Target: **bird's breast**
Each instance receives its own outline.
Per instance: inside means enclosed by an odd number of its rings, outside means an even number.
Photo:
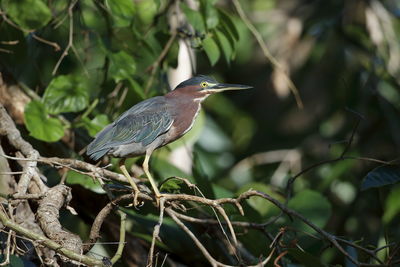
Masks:
[[[170,130],[168,132],[166,138],[165,143],[169,143],[174,141],[188,132],[192,128],[196,118],[200,111],[201,107],[200,101],[195,101],[190,104],[186,104],[186,105],[181,103],[180,108],[181,110],[174,114],[173,113],[174,120]]]

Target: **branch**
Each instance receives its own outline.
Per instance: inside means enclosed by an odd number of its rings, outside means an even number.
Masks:
[[[56,64],[52,72],[52,75],[55,75],[64,57],[68,55],[69,49],[71,49],[72,46],[73,48],[73,9],[75,5],[78,1],[76,0],[74,0],[70,5],[68,8],[69,24],[69,36],[68,43],[62,54]]]
[[[270,61],[274,68],[275,68],[282,72],[286,81],[294,96],[298,107],[301,109],[303,108],[303,103],[298,90],[286,72],[277,60],[273,56],[267,47],[261,35],[255,27],[250,21],[244,12],[238,0],[232,0],[235,7],[240,17],[247,27],[251,32],[253,34],[262,50],[265,57]]]
[[[29,160],[22,171],[24,172],[21,176],[18,185],[18,194],[24,195],[27,192],[29,184],[33,176],[37,173],[36,168],[37,164],[37,160],[39,157],[39,153],[27,142],[22,138],[19,131],[16,127],[14,123],[2,104],[0,104],[0,136],[5,136],[8,140],[11,145],[23,153],[25,157],[29,158]]]
[[[155,62],[150,66],[151,72],[150,77],[147,82],[145,87],[144,90],[145,95],[147,94],[153,82],[155,74],[160,64],[167,54],[177,35],[176,31],[174,31],[171,35],[164,48]]]
[[[151,244],[148,257],[147,267],[149,267],[153,266],[153,259],[155,243],[156,239],[159,239],[159,234],[160,230],[163,220],[164,216],[165,204],[165,200],[164,198],[160,198],[160,204],[159,209],[160,207],[160,213],[158,222],[154,227]]]
[[[123,211],[118,211],[121,220],[120,227],[120,234],[119,243],[117,251],[114,256],[111,260],[112,264],[114,264],[119,260],[122,255],[123,250],[125,245],[125,241],[126,225],[126,213],[122,212]]]
[[[72,199],[70,188],[64,185],[57,185],[57,186],[50,188],[40,203],[37,212],[37,218],[43,231],[49,238],[53,240],[57,240],[62,246],[76,253],[82,253],[82,242],[80,237],[63,229],[62,225],[59,221],[59,211],[63,206],[67,206],[68,202]]]
[[[100,233],[101,227],[104,221],[114,208],[116,208],[118,203],[122,202],[123,201],[128,201],[133,199],[132,194],[127,194],[119,197],[115,199],[111,202],[106,205],[97,215],[92,225],[88,240],[84,243],[83,249],[84,253],[88,252],[94,245],[98,240],[100,237]],[[138,198],[143,200],[152,201],[153,199],[149,196],[145,194],[139,193]]]
[[[4,226],[32,240],[30,242],[41,244],[54,250],[58,253],[64,256],[81,263],[91,266],[102,266],[106,267],[102,261],[86,256],[80,254],[65,248],[56,242],[42,235],[33,232],[19,225],[8,219],[6,214],[0,209],[0,220]]]

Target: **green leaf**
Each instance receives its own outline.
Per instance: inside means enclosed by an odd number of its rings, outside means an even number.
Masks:
[[[25,124],[31,136],[35,137],[37,139],[48,142],[54,142],[60,140],[64,135],[64,128],[60,120],[56,118],[52,118],[48,115],[44,106],[41,102],[34,100],[26,105],[25,110]]]
[[[104,32],[105,32],[107,27],[106,24],[105,18],[103,16],[99,16],[98,9],[97,9],[94,1],[90,0],[82,0],[84,1],[80,1],[80,6],[82,13],[82,20],[85,26],[96,30],[97,33]]]
[[[69,170],[71,171],[68,171],[66,179],[66,183],[71,184],[78,184],[82,186],[87,189],[88,189],[97,193],[104,193],[104,191],[99,184],[95,182],[92,178],[86,175],[73,171]]]
[[[152,170],[155,170],[159,175],[159,177],[165,177],[163,178],[179,176],[180,177],[188,177],[188,174],[183,171],[174,165],[170,163],[165,159],[161,157],[157,157],[156,155],[152,156],[151,167],[152,165]]]
[[[123,51],[121,51],[117,53],[111,53],[109,54],[110,60],[109,73],[116,83],[122,80],[129,79],[135,73],[136,69],[136,65],[135,61],[132,56]]]
[[[321,228],[325,226],[328,221],[331,214],[331,205],[327,199],[318,192],[307,189],[296,194],[293,198],[288,201],[288,207],[296,211],[312,222],[317,226]],[[298,229],[309,230],[308,225],[307,227],[300,221],[296,220],[294,223],[294,227]]]
[[[361,186],[361,190],[366,190],[370,188],[379,187],[380,187],[397,183],[400,181],[400,170],[399,166],[384,166],[376,168],[368,173],[364,179]]]
[[[9,17],[16,23],[24,29],[31,30],[38,29],[48,24],[51,19],[51,12],[45,3],[41,0],[10,0],[4,2],[4,9]]]
[[[97,115],[94,119],[90,120],[87,118],[83,119],[84,125],[90,136],[94,137],[97,133],[110,123],[107,116],[104,114],[99,114],[101,115]]]
[[[205,18],[206,25],[208,29],[212,29],[216,27],[219,23],[219,18],[217,9],[212,5],[214,5],[214,1],[206,0],[202,0],[201,3],[203,5],[201,5],[203,13],[203,17]]]
[[[188,7],[186,4],[182,3],[180,4],[181,8],[183,11],[189,23],[194,29],[200,33],[206,32],[205,31],[205,25],[204,20],[200,12],[194,10]]]
[[[219,15],[220,19],[221,17],[222,26],[228,31],[229,31],[236,41],[240,40],[239,39],[239,32],[237,26],[236,26],[234,21],[228,13],[221,9],[218,9]]]
[[[384,214],[382,219],[385,224],[389,223],[394,217],[400,214],[400,201],[398,200],[400,192],[400,186],[397,186],[396,188],[392,190],[386,199],[385,206]]]
[[[218,42],[223,52],[226,62],[229,63],[231,59],[233,51],[233,49],[228,39],[225,35],[225,34],[220,31],[216,31],[217,39],[218,37]]]
[[[265,200],[265,199],[257,197],[252,197],[247,200],[247,203],[253,208],[262,216],[270,215],[274,215],[279,213],[279,209],[274,205],[270,202]],[[270,186],[263,183],[262,183],[252,182],[254,183],[249,183],[240,188],[239,192],[238,190],[238,195],[247,191],[251,189],[266,193],[270,195],[276,199],[280,201],[283,201],[283,197],[273,191]]]
[[[171,192],[178,191],[181,189],[181,184],[183,184],[183,182],[182,180],[174,179],[172,178],[162,184],[160,188],[160,191],[167,191]]]
[[[150,24],[154,21],[153,20],[157,13],[158,7],[157,3],[155,1],[151,0],[148,0],[144,1],[140,1],[136,2],[137,9],[138,9],[137,13],[141,21],[146,25]]]
[[[45,93],[43,97],[43,102],[45,106],[47,111],[51,114],[57,114],[67,112],[77,112],[82,110],[87,107],[89,99],[88,90],[87,85],[82,78],[78,76],[68,75],[60,75],[52,80],[46,89]]]
[[[211,65],[213,66],[217,62],[220,57],[220,51],[218,46],[214,40],[210,37],[208,37],[203,40],[203,47],[209,59]]]
[[[115,26],[120,27],[126,27],[130,25],[133,19],[135,14],[135,10],[134,1],[130,0],[107,0],[106,3],[112,15],[114,22]]]

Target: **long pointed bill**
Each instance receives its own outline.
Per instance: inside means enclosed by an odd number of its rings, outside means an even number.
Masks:
[[[229,84],[223,83],[219,83],[215,85],[214,85],[207,90],[210,93],[215,93],[230,90],[241,90],[254,88],[252,86],[236,84]]]

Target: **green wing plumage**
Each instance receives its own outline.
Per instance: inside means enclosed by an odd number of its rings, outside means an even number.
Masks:
[[[109,125],[96,135],[95,139],[90,143],[87,149],[87,153],[92,159],[97,160],[103,156],[112,148],[121,145],[132,143],[141,143],[145,146],[151,143],[160,135],[168,131],[172,125],[173,120],[166,107],[165,101],[163,97],[156,97],[139,103],[121,115],[116,121]]]

